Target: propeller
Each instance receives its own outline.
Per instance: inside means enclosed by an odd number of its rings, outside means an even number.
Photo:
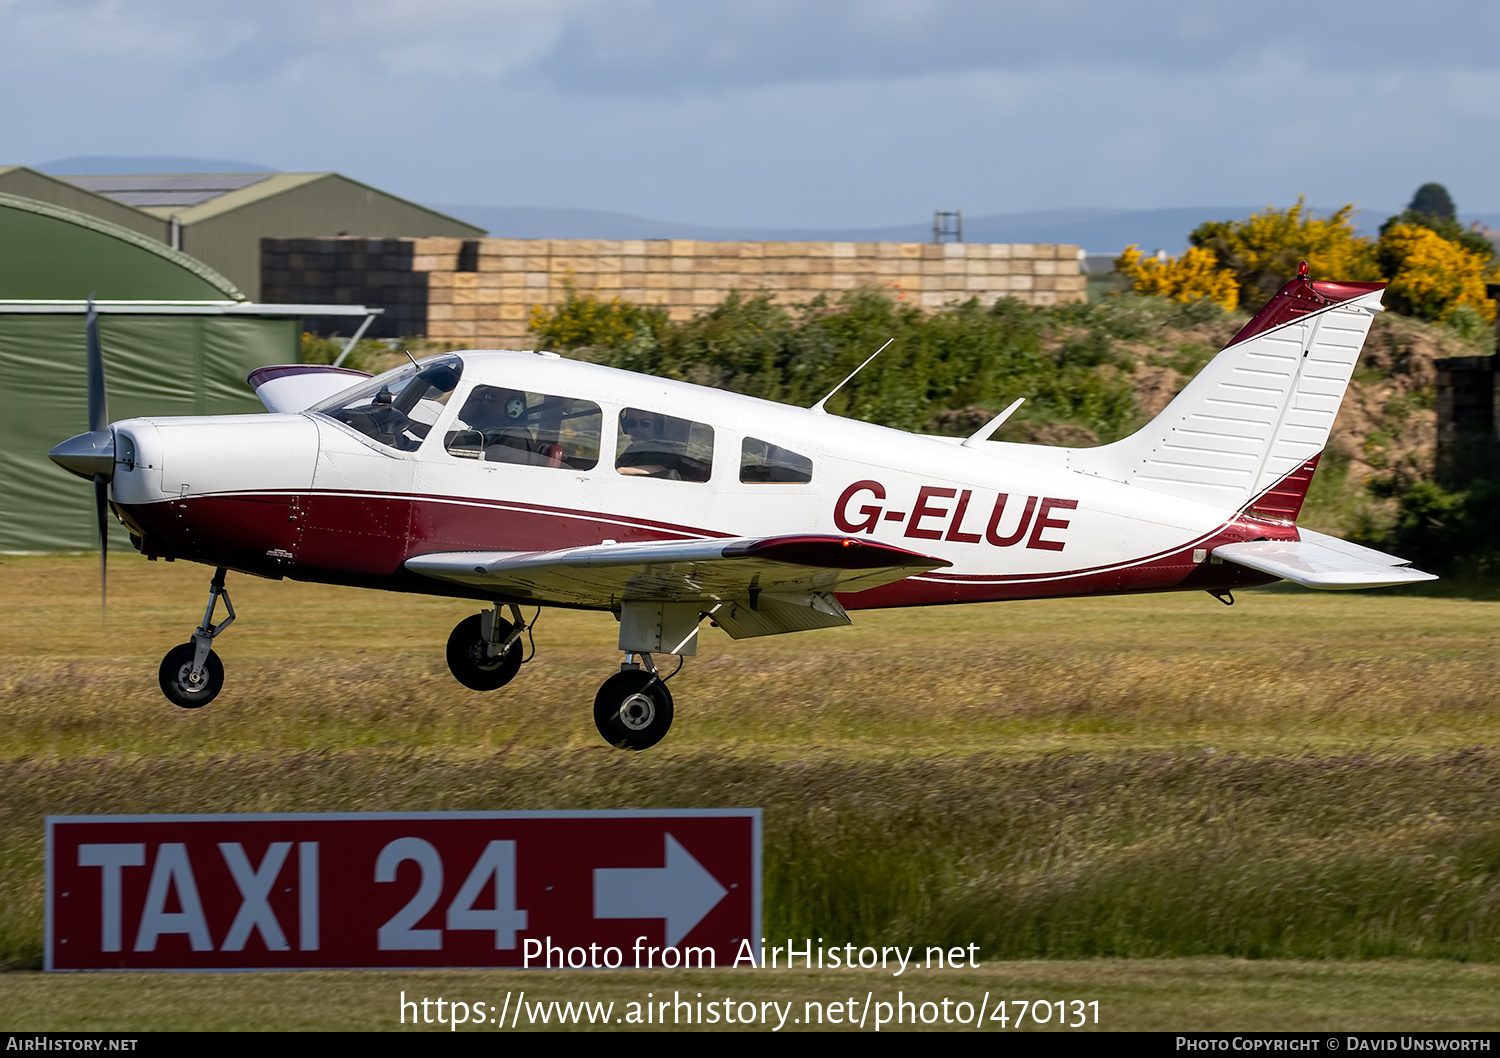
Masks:
[[[85,324],[89,432],[71,437],[48,452],[51,459],[66,470],[93,481],[100,560],[101,616],[107,611],[107,536],[108,486],[114,470],[114,441],[109,425],[102,353],[96,310],[90,295]]]
[[[85,321],[89,432],[97,437],[101,432],[108,437],[110,464],[107,472],[94,471],[93,479],[100,566],[101,620],[107,616],[107,540],[108,486],[113,470],[113,438],[110,432],[101,342],[99,334],[97,313],[90,294]]]

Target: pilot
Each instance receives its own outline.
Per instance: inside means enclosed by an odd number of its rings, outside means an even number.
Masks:
[[[654,413],[633,409],[626,409],[621,416],[621,425],[627,437],[622,441],[617,461],[617,473],[630,476],[673,477],[678,476],[660,462],[664,442],[657,436],[662,419]],[[635,462],[636,458],[649,461]]]

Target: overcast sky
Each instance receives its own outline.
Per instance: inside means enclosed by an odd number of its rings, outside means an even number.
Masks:
[[[0,163],[35,164],[74,155],[187,155],[241,159],[291,171],[331,169],[421,202],[595,208],[708,225],[839,227],[922,221],[937,207],[974,215],[1083,206],[1128,208],[1309,202],[1399,210],[1423,181],[1444,182],[1463,212],[1500,212],[1500,4],[1461,0],[1332,2],[1264,5],[1099,0],[307,0],[0,0],[0,37],[7,45],[0,73]]]

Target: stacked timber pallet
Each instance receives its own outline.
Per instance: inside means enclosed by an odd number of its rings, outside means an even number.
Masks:
[[[769,293],[783,303],[796,303],[865,286],[883,287],[898,299],[927,309],[973,298],[985,304],[1009,296],[1037,306],[1082,301],[1086,294],[1076,246],[1035,244],[791,242],[713,242],[689,240],[543,240],[418,238],[393,240],[323,239],[310,240],[266,239],[263,246],[265,300],[294,301],[329,300],[329,291],[362,304],[383,305],[381,291],[407,292],[415,287],[391,282],[388,250],[368,257],[370,281],[361,286],[352,264],[356,250],[343,254],[331,244],[410,245],[409,273],[422,278],[425,312],[424,329],[401,332],[472,344],[524,345],[532,312],[556,306],[570,290],[666,308],[671,319],[685,319],[722,301],[730,292]],[[311,277],[320,270],[326,274],[314,284]]]

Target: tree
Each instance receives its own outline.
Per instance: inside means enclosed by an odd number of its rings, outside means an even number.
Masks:
[[[1239,288],[1239,302],[1254,308],[1268,300],[1297,272],[1298,262],[1306,259],[1315,277],[1340,280],[1373,280],[1379,278],[1370,242],[1356,235],[1352,221],[1354,205],[1350,203],[1324,218],[1306,211],[1302,196],[1295,205],[1282,211],[1270,206],[1242,221],[1207,222],[1190,233],[1191,244],[1212,254],[1219,268],[1232,274]]]
[[[1405,211],[1388,219],[1381,227],[1380,234],[1383,239],[1395,225],[1419,226],[1427,229],[1477,255],[1487,264],[1495,256],[1495,247],[1486,236],[1477,231],[1466,230],[1456,218],[1456,208],[1446,189],[1441,184],[1429,183],[1421,186]]]
[[[1456,221],[1456,209],[1450,195],[1443,185],[1436,183],[1426,183],[1419,188],[1407,208],[1408,212],[1424,215],[1436,220]]]

